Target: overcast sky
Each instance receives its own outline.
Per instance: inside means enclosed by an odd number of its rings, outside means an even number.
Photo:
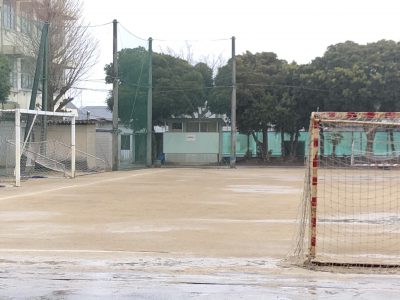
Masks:
[[[200,0],[196,1],[184,0],[143,0],[139,1],[123,0],[102,1],[96,0],[82,0],[84,5],[84,16],[87,23],[94,25],[108,23],[115,19],[125,28],[120,31],[119,47],[138,46],[141,41],[128,34],[125,30],[144,39],[155,38],[155,51],[169,47],[182,47],[185,40],[192,44],[201,44],[202,49],[208,49],[210,55],[230,55],[230,37],[236,36],[236,53],[240,54],[247,50],[254,53],[265,51],[275,52],[279,58],[300,63],[307,63],[317,56],[321,56],[329,45],[350,40],[363,44],[384,39],[400,40],[400,1],[390,0],[334,0],[250,0],[244,1],[222,0]],[[112,59],[112,25],[91,28],[100,42],[99,50],[100,56],[98,65],[89,76],[90,81],[104,78],[103,66]],[[104,105],[105,93],[84,91],[81,96],[77,98],[76,105]],[[104,89],[105,85],[88,82],[86,87],[97,89]],[[226,39],[226,41],[211,42],[220,39]],[[206,53],[196,53],[202,57]]]

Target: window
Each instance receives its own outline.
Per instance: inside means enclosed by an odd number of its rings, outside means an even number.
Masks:
[[[31,22],[29,18],[27,13],[25,12],[23,12],[20,18],[20,30],[21,32],[26,34],[30,34],[32,30],[31,29],[32,27]]]
[[[18,88],[18,76],[17,65],[17,61],[15,58],[9,57],[10,71],[10,80],[11,88],[16,89]]]
[[[207,125],[209,124],[205,123],[200,123],[200,132],[207,132]]]
[[[208,132],[218,132],[217,125],[217,123],[215,122],[209,122],[211,123],[207,123],[207,128]]]
[[[180,122],[173,122],[171,126],[172,128],[172,130],[182,130],[182,123]]]
[[[205,123],[200,123],[200,132],[217,132],[217,123],[213,122],[203,122]]]
[[[130,145],[130,135],[121,135],[121,150],[131,150]]]
[[[187,125],[186,131],[189,132],[199,132],[199,122],[188,122]]]
[[[24,89],[32,89],[33,85],[33,78],[34,80],[33,71],[33,66],[32,61],[31,61],[28,59],[21,59],[21,88]]]
[[[5,0],[3,4],[3,24],[5,29],[14,29],[15,27],[15,12],[13,7],[11,4],[10,0]]]

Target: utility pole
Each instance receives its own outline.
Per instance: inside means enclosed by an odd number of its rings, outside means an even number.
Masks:
[[[119,85],[118,74],[118,59],[117,52],[118,54],[117,33],[117,25],[118,23],[116,19],[113,22],[113,116],[112,121],[113,119],[112,132],[112,170],[115,171],[119,169],[119,144],[118,123],[119,119],[118,110],[118,89]]]
[[[232,86],[231,107],[231,143],[230,168],[236,168],[236,131],[237,133],[236,126],[236,65],[235,44],[235,38],[233,35],[232,40]]]
[[[149,58],[148,91],[147,113],[147,140],[146,147],[147,145],[146,162],[147,167],[151,167],[152,165],[152,134],[153,130],[152,121],[152,38],[149,38],[148,42],[149,42]]]

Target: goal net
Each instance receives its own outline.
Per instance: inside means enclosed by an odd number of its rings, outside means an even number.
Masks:
[[[101,171],[105,170],[106,165],[104,160],[98,158],[92,154],[76,149],[76,135],[75,114],[71,113],[62,113],[38,111],[18,110],[0,110],[0,182],[9,182],[19,187],[21,180],[31,178],[54,177],[68,177],[72,178],[78,175]]]
[[[366,113],[318,112],[312,114],[310,123],[308,155],[303,197],[302,196],[300,223],[295,252],[296,260],[310,266],[374,267],[391,268],[400,267],[400,113]]]

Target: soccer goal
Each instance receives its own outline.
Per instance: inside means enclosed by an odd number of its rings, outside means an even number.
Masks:
[[[314,112],[311,117],[309,135],[308,156],[300,217],[300,227],[297,237],[295,257],[307,266],[332,266],[374,268],[400,268],[400,113],[370,112],[349,113],[337,112]]]
[[[21,109],[13,110],[0,110],[0,175],[3,181],[11,182],[17,186],[21,185],[21,179],[39,177],[75,177],[76,160],[75,137],[75,114],[73,113],[38,111],[27,110]]]
[[[17,109],[18,110],[0,110],[0,182],[10,182],[18,187],[22,180],[32,178],[52,178],[61,177],[74,178],[75,176],[91,174],[105,171],[109,168],[106,160],[96,156],[95,124],[80,122],[76,125],[74,113],[54,112],[37,111]],[[83,151],[77,148],[76,141],[80,147]]]

